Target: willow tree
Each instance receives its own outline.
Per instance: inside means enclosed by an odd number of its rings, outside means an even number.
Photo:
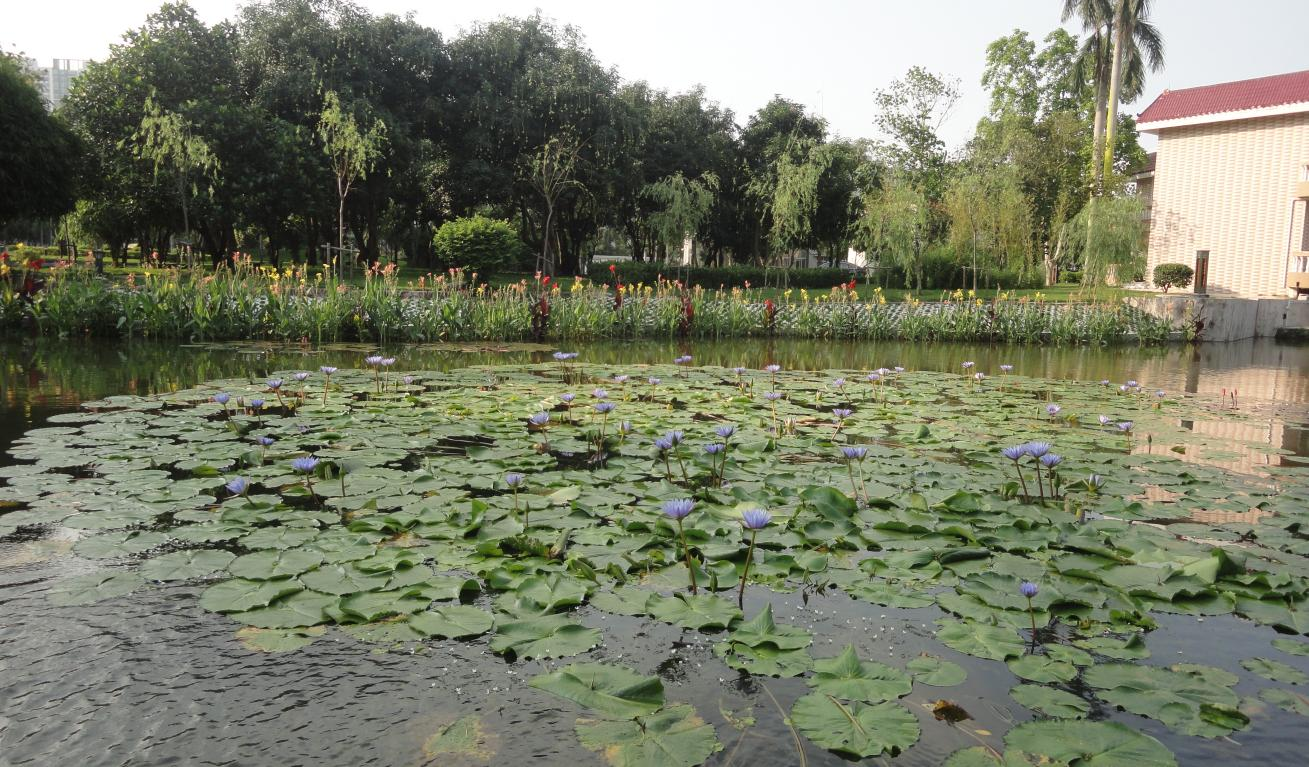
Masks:
[[[661,207],[658,211],[651,213],[647,218],[647,224],[661,243],[670,251],[682,246],[686,239],[695,235],[710,214],[719,189],[719,179],[713,172],[707,172],[694,179],[688,179],[680,171],[645,186],[642,195]]]
[[[884,255],[906,274],[906,285],[912,279],[919,291],[923,286],[923,255],[930,232],[931,220],[930,204],[927,198],[915,185],[903,178],[892,178],[885,181],[883,188],[866,197],[864,212],[856,225],[855,246],[868,253],[876,253],[880,262]]]
[[[162,108],[152,95],[146,97],[143,116],[138,129],[131,138],[137,156],[152,162],[156,179],[162,169],[171,170],[174,175],[182,212],[184,236],[189,245],[190,232],[189,199],[198,193],[199,182],[203,179],[211,190],[222,167],[206,141],[194,133],[191,123],[182,115]]]
[[[328,91],[324,96],[324,107],[320,115],[317,131],[325,154],[329,157],[336,181],[338,200],[338,257],[344,253],[344,216],[346,200],[354,184],[366,178],[380,156],[386,141],[386,126],[379,118],[365,131],[361,130],[354,114],[343,110],[339,97],[335,91]]]
[[[1066,225],[1066,240],[1068,244],[1068,260],[1081,264],[1083,285],[1100,286],[1134,280],[1145,268],[1145,242],[1146,226],[1143,200],[1133,195],[1114,195],[1094,198]]]
[[[1033,228],[1031,205],[1014,174],[1003,169],[969,172],[956,178],[947,189],[944,202],[950,221],[950,242],[956,253],[971,253],[972,288],[976,290],[980,259],[985,264],[992,264],[1015,270],[1021,275],[1026,272],[1030,264]]]

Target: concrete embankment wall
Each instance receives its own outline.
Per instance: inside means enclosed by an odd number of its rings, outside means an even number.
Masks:
[[[1218,298],[1188,294],[1135,296],[1123,299],[1131,306],[1155,316],[1169,320],[1180,328],[1199,325],[1198,341],[1231,341],[1261,337],[1276,337],[1291,340],[1309,340],[1309,302],[1286,299],[1252,299]]]

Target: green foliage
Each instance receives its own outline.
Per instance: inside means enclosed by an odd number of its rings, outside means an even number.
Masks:
[[[0,51],[0,112],[5,122],[0,134],[0,233],[6,224],[20,218],[57,216],[72,210],[75,202],[77,161],[82,150],[76,137],[62,121],[47,112],[38,92],[25,72],[21,60]]]
[[[433,240],[434,253],[438,264],[448,267],[462,268],[482,274],[489,274],[519,266],[526,256],[526,247],[508,222],[476,215],[447,222],[436,231]]]
[[[1185,288],[1190,285],[1194,274],[1193,268],[1185,264],[1177,263],[1163,263],[1157,265],[1153,271],[1152,280],[1157,287],[1162,288],[1166,294],[1171,287]]]

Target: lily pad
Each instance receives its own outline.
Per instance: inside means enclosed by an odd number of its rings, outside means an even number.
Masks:
[[[603,716],[619,718],[631,718],[652,713],[664,705],[664,687],[657,677],[646,677],[622,667],[597,663],[570,664],[552,673],[536,676],[529,682],[531,686],[570,700]]]
[[[579,654],[593,648],[600,641],[600,632],[571,621],[565,615],[546,615],[522,620],[513,620],[498,624],[490,645],[493,652],[523,659],[565,657]]]
[[[859,702],[843,703],[832,696],[820,693],[811,693],[798,699],[792,707],[790,717],[792,723],[800,733],[821,747],[856,758],[865,758],[886,754],[894,756],[915,743],[921,734],[918,721],[908,710],[893,701],[869,705]]]
[[[606,763],[614,767],[697,767],[722,748],[712,727],[704,722],[690,705],[673,705],[652,714],[621,721],[593,720],[577,720],[576,731],[583,746],[602,755]]]
[[[903,672],[881,663],[859,660],[853,645],[847,645],[839,656],[832,658],[815,659],[814,664],[815,675],[808,680],[809,686],[816,688],[817,692],[843,699],[873,703],[896,699],[910,693],[912,689],[912,681]]]

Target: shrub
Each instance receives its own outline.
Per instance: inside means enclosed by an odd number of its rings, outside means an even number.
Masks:
[[[1193,269],[1185,264],[1175,263],[1163,263],[1155,267],[1153,274],[1153,282],[1167,293],[1170,287],[1184,288],[1190,286],[1193,275]]]
[[[436,258],[446,266],[459,267],[485,274],[512,268],[519,262],[526,247],[518,237],[516,231],[508,222],[476,215],[471,217],[460,218],[444,223],[434,235],[433,244]]]
[[[747,281],[754,287],[764,287],[766,279],[769,285],[776,285],[784,278],[789,286],[794,288],[827,289],[849,281],[852,276],[850,272],[837,268],[812,268],[774,269],[767,271],[762,267],[747,265],[736,265],[725,267],[712,267],[702,266],[680,267],[664,262],[624,262],[616,264],[616,273],[625,284],[640,283],[653,284],[661,274],[666,279],[684,280],[688,286],[697,286],[712,290],[721,287],[744,287]],[[591,270],[592,279],[613,283],[608,267],[593,263]]]

